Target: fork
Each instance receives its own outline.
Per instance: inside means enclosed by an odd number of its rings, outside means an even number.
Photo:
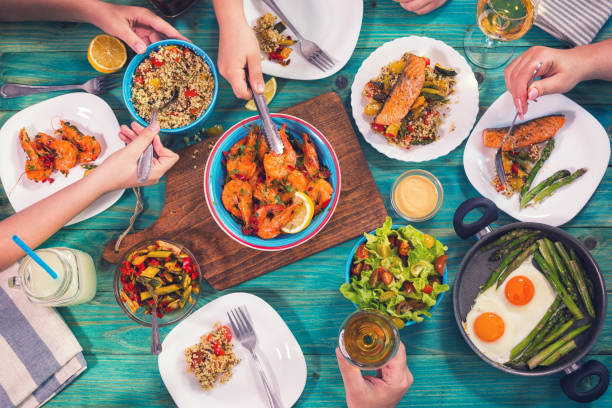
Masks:
[[[110,75],[105,75],[93,78],[80,85],[62,85],[56,86],[34,85],[28,85],[7,83],[0,87],[0,95],[4,98],[10,98],[33,94],[52,91],[83,90],[89,93],[97,95],[104,94],[119,86],[121,82],[121,77],[117,74],[112,74]]]
[[[287,18],[275,2],[274,0],[262,0],[266,5],[272,9],[274,13],[278,16],[295,35],[298,41],[299,48],[303,56],[312,64],[323,71],[327,71],[334,66],[334,61],[315,43],[303,37]]]
[[[269,382],[264,372],[263,367],[257,356],[255,349],[257,342],[257,338],[247,313],[244,305],[233,309],[226,313],[228,317],[233,330],[241,344],[250,352],[252,357],[255,362],[264,386],[270,407],[275,408],[281,408],[282,406],[278,401],[273,392]]]
[[[517,111],[509,129],[507,133],[503,139],[496,153],[494,161],[497,175],[501,185],[503,185],[506,181],[505,170],[503,165],[502,152],[503,145],[511,134],[514,127],[517,119],[520,113]],[[535,79],[542,65],[542,62],[540,62],[535,69],[532,76],[527,84],[527,90],[531,84]]]

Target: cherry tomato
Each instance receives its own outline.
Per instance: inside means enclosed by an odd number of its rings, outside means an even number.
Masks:
[[[187,89],[185,92],[185,96],[186,98],[190,98],[198,95],[197,91],[196,91],[192,89]]]
[[[424,240],[425,246],[429,249],[430,249],[434,246],[435,242],[435,240],[432,236],[428,234],[424,234]]]
[[[511,167],[511,170],[513,174],[518,174],[519,172],[519,167],[517,163],[513,163]]]
[[[431,294],[433,290],[432,286],[428,285],[426,285],[423,290],[423,292],[427,294]]]
[[[223,350],[220,342],[216,342],[213,346],[213,351],[216,356],[221,356],[225,355],[225,354],[224,350]]]
[[[374,131],[382,133],[386,130],[386,126],[384,125],[378,124],[374,122],[372,122],[371,125],[371,127]]]
[[[382,282],[386,285],[388,285],[392,283],[394,278],[393,279],[393,275],[387,270],[383,268],[379,268],[378,271]]]
[[[153,64],[154,65],[158,67],[162,66],[164,63],[164,61],[157,60],[154,56],[153,58],[152,56],[151,61]]]
[[[412,283],[408,281],[407,280],[404,284],[404,289],[406,293],[406,295],[408,295],[414,291],[414,287]]]
[[[430,65],[430,59],[427,57],[425,57],[425,61],[427,67],[428,66]]]
[[[369,257],[369,253],[367,249],[366,250],[365,245],[363,242],[357,249],[356,253],[357,253],[358,258],[363,259],[368,259]]]
[[[142,76],[139,75],[134,78],[134,82],[138,83],[138,84],[142,85],[144,84],[144,80],[143,80]]]
[[[436,272],[440,275],[443,275],[446,264],[447,258],[448,260],[448,255],[442,255],[435,259],[434,264]]]
[[[193,369],[197,368],[201,363],[203,359],[203,354],[200,352],[194,352],[192,358],[192,362],[191,364]]]
[[[398,253],[403,256],[407,256],[409,251],[411,250],[410,244],[408,242],[401,240],[400,240],[398,248]]]
[[[222,326],[218,328],[217,331],[222,333],[228,343],[230,342],[232,338],[232,334],[230,329],[226,326]]]

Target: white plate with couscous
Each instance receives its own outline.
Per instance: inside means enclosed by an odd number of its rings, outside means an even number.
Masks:
[[[410,162],[418,162],[430,160],[446,155],[458,146],[469,134],[475,122],[478,111],[478,84],[470,67],[462,56],[454,49],[441,41],[425,37],[412,36],[399,38],[384,44],[369,55],[363,62],[354,79],[351,90],[351,104],[353,117],[358,128],[366,141],[382,154],[394,159]],[[426,108],[436,119],[436,128],[427,130],[428,141],[415,130],[421,130],[416,122],[414,128],[410,125],[412,110],[421,98],[429,105],[434,99],[428,99],[431,93],[436,91],[425,81],[419,92],[419,96],[404,117],[400,117],[397,123],[401,125],[400,136],[393,135],[394,140],[399,140],[398,144],[391,144],[379,129],[374,130],[376,117],[366,113],[366,107],[370,105],[371,100],[364,88],[379,76],[384,67],[403,59],[406,52],[425,60],[425,71],[433,72],[442,69],[451,73],[454,85],[445,95],[432,95],[443,99],[444,106],[439,110],[430,106]],[[385,84],[385,93],[389,95],[395,83]],[[384,108],[385,99],[380,99],[380,106]],[[427,125],[428,114],[423,119]],[[405,83],[411,83],[409,78]]]
[[[202,341],[207,341],[207,334],[215,329],[215,323],[229,328],[227,312],[239,306],[245,306],[250,316],[257,339],[257,354],[275,395],[279,396],[283,407],[293,406],[301,395],[306,383],[307,368],[304,356],[297,341],[279,314],[266,302],[257,296],[245,293],[233,293],[218,298],[202,307],[177,325],[166,337],[163,342],[163,350],[157,359],[162,380],[177,406],[181,408],[196,407],[233,407],[268,408],[268,401],[254,361],[249,353],[235,337],[235,333],[231,333],[230,341],[233,345],[232,351],[240,361],[231,368],[231,375],[224,383],[216,382],[211,389],[205,391],[192,373],[188,372],[185,351]]]
[[[302,80],[315,80],[328,77],[339,71],[349,60],[356,46],[362,24],[363,10],[363,2],[352,0],[312,0],[306,1],[284,0],[275,0],[278,6],[302,36],[314,42],[328,55],[335,61],[331,69],[323,71],[310,63],[302,56],[297,45],[290,46],[292,50],[288,58],[290,62],[284,66],[273,60],[268,53],[262,52],[262,70],[265,74],[283,78]],[[281,21],[262,0],[244,0],[244,10],[247,21],[251,27],[255,27],[259,18],[267,13],[272,13],[276,18],[276,22]],[[286,28],[282,33],[295,39],[295,34]]]

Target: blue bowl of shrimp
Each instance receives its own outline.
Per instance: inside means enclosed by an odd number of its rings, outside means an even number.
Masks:
[[[214,220],[225,233],[240,244],[257,250],[276,251],[292,248],[302,244],[314,237],[330,220],[338,203],[341,185],[341,175],[338,159],[330,143],[320,131],[302,119],[286,114],[271,114],[273,120],[283,138],[284,150],[280,156],[269,152],[260,131],[261,121],[259,116],[250,117],[234,125],[219,138],[212,149],[206,164],[204,179],[205,200]],[[301,231],[291,234],[280,231],[282,224],[291,218],[296,204],[291,200],[295,191],[301,191],[310,197],[315,206],[315,212],[310,223]],[[237,199],[232,205],[231,197]]]
[[[149,69],[142,68],[141,64],[147,64],[150,54],[163,48],[174,47],[174,50],[181,50],[175,61],[167,60],[171,63],[178,64],[182,58],[192,60],[194,55],[201,58],[210,70],[210,76],[206,75],[206,81],[214,81],[213,89],[206,88],[205,95],[199,95],[192,87],[198,88],[198,83],[188,79],[178,79],[176,83],[172,84],[178,92],[175,104],[186,109],[191,106],[188,100],[201,97],[209,101],[208,106],[203,106],[189,113],[189,122],[177,127],[161,127],[161,131],[165,133],[180,133],[189,131],[200,125],[212,112],[215,105],[218,93],[218,78],[216,69],[212,60],[203,50],[192,43],[176,39],[167,39],[150,44],[143,54],[137,54],[129,63],[124,74],[122,86],[122,92],[125,105],[132,118],[142,126],[148,126],[148,121],[143,118],[135,108],[132,93],[135,80],[141,84],[156,80],[159,85],[162,79],[156,77],[155,70],[161,69],[163,62],[154,66],[148,63],[153,68]],[[158,92],[145,87],[149,105],[162,104],[168,100],[157,100],[155,94]],[[187,115],[187,111],[180,113],[169,111],[168,115],[176,114],[178,118],[185,119],[181,115]],[[194,76],[196,72],[191,64],[191,71],[184,75]],[[158,115],[158,120],[164,119],[161,111]],[[202,67],[203,65],[196,64],[196,66]]]

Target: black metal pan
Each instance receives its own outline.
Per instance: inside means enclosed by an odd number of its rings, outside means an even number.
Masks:
[[[516,222],[493,230],[489,225],[498,218],[498,209],[491,200],[479,197],[466,200],[457,208],[454,218],[454,230],[464,240],[474,235],[478,240],[467,253],[463,259],[454,284],[453,300],[455,320],[465,340],[475,353],[492,366],[508,373],[525,376],[541,376],[553,374],[564,370],[566,374],[561,380],[561,387],[567,396],[575,401],[584,402],[594,401],[605,392],[609,384],[609,371],[600,361],[591,360],[583,364],[582,360],[591,349],[599,336],[604,323],[607,304],[607,299],[604,281],[598,265],[587,249],[576,239],[561,229],[540,223],[526,222]],[[537,368],[533,370],[509,367],[489,360],[469,339],[462,325],[481,287],[487,280],[498,262],[489,262],[490,251],[485,252],[481,251],[482,247],[498,238],[505,233],[518,228],[527,228],[540,230],[542,234],[575,250],[585,271],[592,281],[594,290],[594,306],[596,315],[591,328],[576,338],[577,348],[551,366]],[[579,390],[578,385],[588,376],[595,376],[600,379],[596,386],[585,392]],[[463,221],[466,215],[477,207],[485,211],[478,221],[467,224]]]

